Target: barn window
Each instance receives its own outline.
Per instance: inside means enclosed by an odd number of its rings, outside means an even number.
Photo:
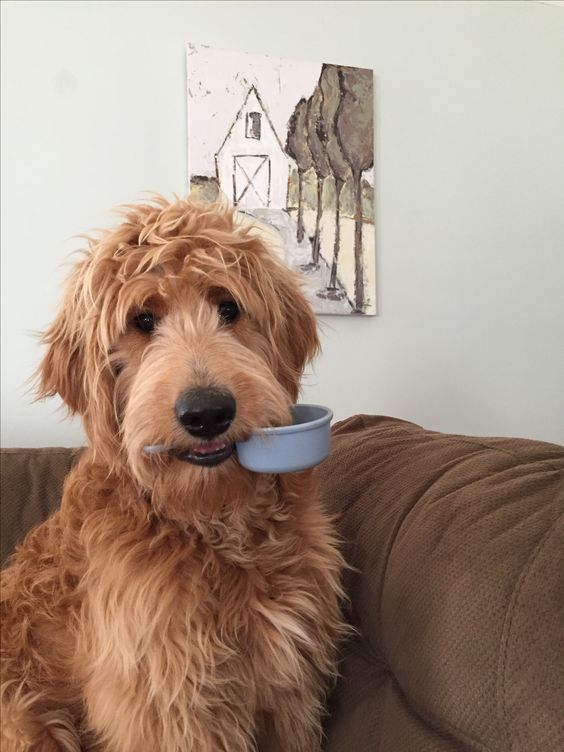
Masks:
[[[246,116],[246,137],[249,138],[260,140],[261,136],[261,113],[255,112],[249,112]]]

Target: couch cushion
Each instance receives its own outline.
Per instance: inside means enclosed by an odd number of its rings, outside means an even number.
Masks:
[[[81,450],[61,448],[26,448],[24,449],[2,449],[0,453],[1,476],[0,487],[1,520],[0,533],[0,552],[2,565],[28,531],[47,518],[60,504],[64,478]]]
[[[346,576],[353,621],[360,633],[344,648],[341,678],[332,699],[327,752],[406,752],[480,750],[523,752],[564,750],[564,447],[518,439],[480,439],[434,433],[400,420],[359,415],[335,426],[331,459],[322,465],[322,487],[328,506],[338,514],[348,562],[357,569]]]

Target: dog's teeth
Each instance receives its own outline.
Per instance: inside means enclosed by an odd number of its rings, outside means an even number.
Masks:
[[[208,445],[202,445],[195,447],[182,449],[182,448],[169,445],[149,445],[144,447],[143,450],[146,455],[157,455],[163,453],[186,461],[190,461],[190,457],[196,464],[202,463],[211,462],[217,457],[222,458],[228,448],[228,444],[224,443],[220,444],[209,443]]]
[[[205,456],[210,454],[219,452],[224,450],[227,445],[223,444],[221,445],[213,445],[209,447],[201,447],[193,449],[193,453],[201,456]]]

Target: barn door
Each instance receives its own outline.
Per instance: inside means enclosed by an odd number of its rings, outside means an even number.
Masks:
[[[235,155],[233,165],[233,202],[241,209],[251,209],[259,207],[268,207],[270,202],[271,168],[269,155]]]

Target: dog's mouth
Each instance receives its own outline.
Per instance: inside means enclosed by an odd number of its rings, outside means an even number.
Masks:
[[[232,444],[213,442],[209,442],[189,449],[171,446],[154,445],[145,447],[144,450],[146,454],[165,454],[178,460],[199,466],[206,467],[211,467],[219,465],[231,457],[236,446]]]
[[[227,460],[234,452],[234,444],[210,444],[196,447],[187,450],[175,449],[171,452],[172,456],[179,460],[200,466],[209,467],[216,466]]]

